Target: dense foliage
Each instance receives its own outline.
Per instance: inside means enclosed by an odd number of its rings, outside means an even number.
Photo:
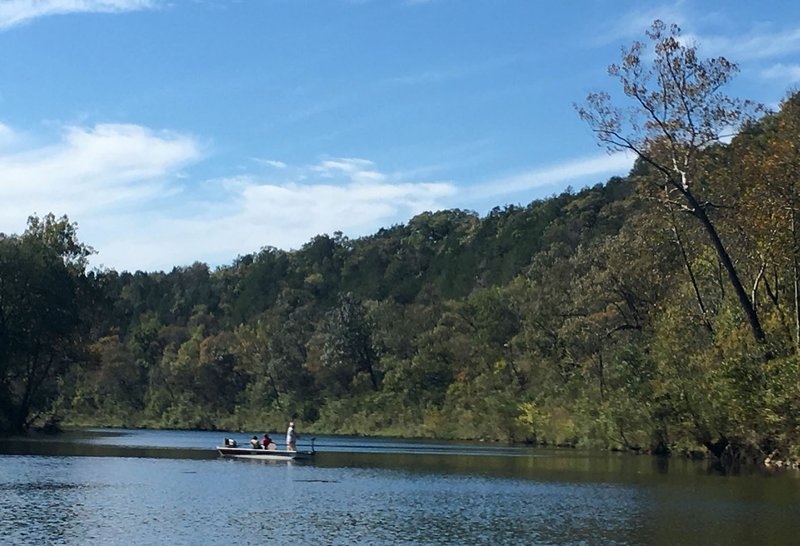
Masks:
[[[277,430],[292,416],[307,430],[345,433],[480,438],[664,452],[674,451],[788,458],[800,456],[800,251],[798,181],[800,170],[800,94],[788,97],[778,112],[746,118],[747,104],[713,97],[736,67],[713,59],[705,64],[675,39],[676,33],[656,24],[651,31],[657,59],[651,74],[641,68],[642,45],[636,45],[611,72],[622,79],[624,93],[658,118],[627,123],[604,94],[593,95],[581,112],[604,144],[635,151],[640,157],[629,176],[520,206],[493,209],[485,218],[461,209],[428,213],[359,240],[321,234],[293,253],[267,248],[212,271],[202,263],[158,273],[83,270],[90,249],[78,243],[68,219],[32,218],[24,236],[0,236],[0,428],[17,432],[46,417],[92,425]],[[661,81],[676,69],[700,79]],[[739,122],[742,126],[731,141],[719,132]]]

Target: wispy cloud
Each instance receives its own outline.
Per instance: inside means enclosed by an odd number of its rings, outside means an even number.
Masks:
[[[644,34],[644,30],[650,27],[655,19],[659,19],[669,24],[673,23],[681,25],[688,19],[684,7],[685,2],[680,0],[676,2],[645,6],[637,8],[614,19],[607,28],[607,30],[601,30],[592,40],[593,45],[613,43],[634,38],[641,38]]]
[[[16,141],[17,139],[15,132],[8,126],[0,122],[0,151]]]
[[[559,185],[572,182],[577,183],[591,177],[599,177],[604,175],[627,174],[633,164],[633,158],[626,153],[614,153],[588,158],[584,158],[538,169],[534,169],[474,186],[467,191],[470,196],[479,196],[483,198],[494,198]]]
[[[253,158],[253,162],[254,161],[259,164],[278,169],[285,169],[287,166],[287,164],[283,162],[278,160],[259,158]]]
[[[348,177],[352,183],[366,183],[383,182],[387,176],[375,170],[374,162],[367,160],[356,158],[341,158],[324,160],[312,168],[313,172],[317,173],[324,178],[332,178],[342,174]]]
[[[522,59],[522,55],[514,54],[472,63],[453,66],[390,78],[384,81],[385,84],[408,85],[436,84],[470,77],[483,74],[486,72],[506,67],[517,63]]]
[[[260,160],[274,168],[210,180],[193,180],[190,167],[204,159],[204,147],[194,136],[154,130],[136,125],[103,124],[90,127],[65,127],[56,142],[20,150],[16,143],[13,152],[0,150],[0,232],[19,233],[28,214],[66,214],[80,225],[79,237],[99,251],[92,264],[123,270],[155,270],[202,261],[215,265],[230,263],[235,257],[269,246],[287,249],[298,248],[316,235],[341,231],[353,238],[370,234],[385,226],[403,222],[421,212],[452,208],[457,203],[469,206],[474,201],[582,181],[591,176],[625,172],[633,161],[620,154],[590,158],[528,171],[463,190],[450,181],[433,180],[423,171],[386,172],[371,160],[355,157],[325,157],[312,164],[294,165],[274,160]],[[15,129],[0,124],[0,135],[16,135]]]
[[[766,79],[776,80],[786,84],[791,84],[800,82],[800,64],[791,64],[787,65],[782,63],[777,63],[761,71],[761,76]]]
[[[753,60],[775,58],[800,52],[800,26],[789,24],[782,27],[780,23],[760,24],[752,23],[748,29],[733,28],[725,11],[711,12],[683,0],[678,0],[673,2],[669,2],[637,8],[616,19],[607,32],[600,32],[594,43],[610,43],[633,38],[643,39],[645,30],[650,27],[654,20],[659,19],[669,24],[678,24],[683,29],[683,40],[687,43],[695,43],[700,47],[704,56],[724,56],[738,62]]]
[[[374,162],[359,158],[325,158],[311,165],[292,165],[271,160],[280,170],[208,180],[194,180],[183,171],[203,158],[203,145],[191,136],[152,130],[142,126],[105,124],[91,127],[65,127],[56,142],[11,152],[0,147],[0,232],[21,233],[28,214],[66,214],[80,225],[79,237],[99,251],[92,264],[128,270],[167,269],[199,260],[217,264],[230,263],[233,258],[268,245],[286,249],[297,248],[316,235],[340,230],[351,236],[367,235],[386,225],[401,222],[422,211],[444,209],[458,190],[450,182],[420,181],[406,175],[382,172]],[[0,135],[16,135],[14,129],[0,124]]]
[[[686,34],[684,39],[696,42],[702,49],[704,55],[716,56],[721,55],[736,61],[743,61],[775,58],[800,52],[800,27],[783,30],[777,30],[773,28],[760,27],[744,34],[726,35],[696,34]]]
[[[75,13],[116,13],[150,9],[155,8],[159,0],[3,0],[0,4],[0,30],[2,30],[25,23],[37,18],[53,15]]]
[[[404,221],[421,211],[442,209],[457,191],[454,185],[444,182],[422,182],[406,181],[378,171],[373,163],[364,159],[336,158],[305,166],[286,166],[294,181],[278,183],[253,175],[235,177],[218,181],[218,186],[225,190],[213,199],[188,204],[193,213],[180,218],[157,216],[116,219],[136,229],[117,228],[126,236],[110,238],[101,245],[90,242],[102,252],[97,261],[123,268],[157,269],[165,267],[164,263],[185,264],[200,260],[218,264],[231,262],[234,257],[269,246],[287,249],[298,248],[316,235],[341,231],[351,236],[367,235],[384,226]]]
[[[84,217],[146,201],[173,191],[167,183],[167,178],[184,165],[200,158],[200,145],[190,137],[168,133],[158,133],[136,125],[116,125],[106,124],[88,128],[66,127],[58,143],[11,153],[0,153],[0,231],[11,232],[19,231],[20,220],[32,213],[66,213],[76,218]]]

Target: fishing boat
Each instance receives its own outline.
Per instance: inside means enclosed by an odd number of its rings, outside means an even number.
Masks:
[[[246,447],[241,447],[237,445],[230,445],[227,441],[225,446],[217,446],[217,450],[221,456],[235,458],[265,460],[309,460],[313,458],[315,454],[313,439],[311,451],[291,450],[269,449]]]

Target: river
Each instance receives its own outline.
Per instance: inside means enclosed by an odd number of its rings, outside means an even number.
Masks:
[[[275,462],[231,460],[218,457],[213,447],[222,443],[225,432],[87,430],[50,437],[0,440],[0,544],[420,544],[485,545],[530,544],[797,544],[800,539],[800,475],[794,471],[723,476],[709,470],[706,462],[573,450],[552,450],[479,444],[320,436],[316,438],[317,455],[312,462]],[[302,437],[298,449],[308,449],[308,437]],[[243,443],[247,435],[228,434]]]

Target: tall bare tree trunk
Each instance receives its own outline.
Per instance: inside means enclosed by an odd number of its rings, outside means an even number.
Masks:
[[[708,216],[704,207],[699,204],[692,193],[684,190],[684,195],[689,202],[694,215],[698,218],[709,236],[720,260],[727,273],[732,286],[742,309],[745,313],[755,339],[762,344],[766,342],[766,337],[756,311],[740,279],[732,260],[719,235],[713,223]]]
[[[792,264],[794,300],[794,314],[795,330],[794,334],[795,348],[795,353],[800,354],[800,259],[798,256],[798,237],[796,221],[796,212],[793,205],[791,213],[792,249]]]

